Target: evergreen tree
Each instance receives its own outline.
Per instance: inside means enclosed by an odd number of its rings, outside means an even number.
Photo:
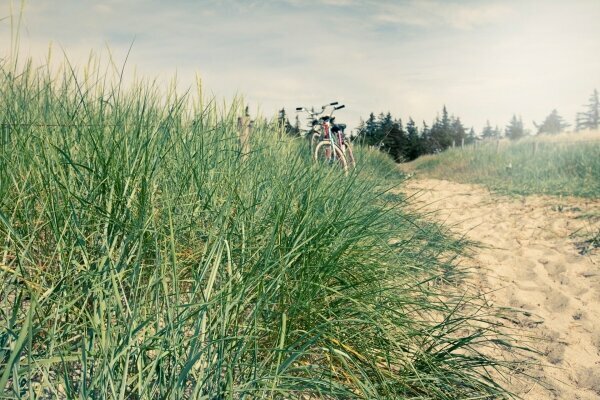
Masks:
[[[589,103],[587,105],[587,111],[583,112],[577,114],[576,121],[576,130],[579,131],[585,129],[590,129],[595,130],[599,128],[600,124],[600,100],[599,95],[597,90],[595,89],[589,99]]]
[[[467,135],[465,140],[465,144],[474,144],[477,139],[477,137],[475,131],[473,127],[471,127],[468,134]]]
[[[298,116],[296,116],[296,127],[292,126],[289,120],[286,112],[283,107],[279,112],[277,120],[277,125],[280,130],[284,133],[290,135],[295,136],[299,135],[300,130],[299,127],[299,123]]]
[[[399,162],[413,160],[424,154],[438,153],[451,146],[454,141],[459,146],[464,139],[466,144],[475,142],[476,138],[475,132],[472,127],[468,133],[459,117],[451,116],[445,105],[440,114],[435,119],[430,129],[425,120],[421,129],[419,129],[411,117],[404,130],[401,119],[394,119],[390,112],[380,114],[376,117],[372,111],[366,121],[361,120],[357,131],[364,144],[378,147]],[[498,128],[493,129],[488,122],[487,127],[490,136],[499,136]]]
[[[482,137],[486,139],[494,138],[496,136],[496,132],[491,126],[489,120],[488,121],[487,119],[486,124],[482,131]]]
[[[432,144],[431,134],[431,130],[424,120],[421,135],[421,142],[422,150],[423,150],[422,154],[432,154],[434,151]]]
[[[418,128],[412,118],[409,118],[409,121],[406,126],[407,136],[407,149],[405,153],[405,158],[409,161],[413,160],[419,157],[423,152],[421,141],[419,134]]]
[[[279,111],[278,119],[278,123],[280,127],[284,127],[287,121],[287,115],[284,107]]]
[[[277,120],[277,126],[279,130],[279,135],[281,135],[281,132],[286,132],[287,130],[287,126],[289,123],[286,112],[284,108],[283,107],[280,111],[279,109],[279,114]]]
[[[449,131],[451,123],[451,120],[448,114],[446,106],[445,105],[443,106],[441,124],[443,129],[446,131]]]
[[[383,137],[384,148],[392,157],[396,162],[400,162],[405,161],[405,157],[404,153],[406,149],[408,141],[405,133],[403,129],[401,120],[397,120],[399,121],[392,122],[391,125],[386,133],[384,139]],[[386,129],[387,125],[382,125],[382,129]]]
[[[380,113],[377,118],[377,127],[375,135],[375,139],[376,145],[379,145],[382,151],[392,154],[391,150],[393,146],[392,143],[393,142],[389,137],[393,127],[393,119],[390,113],[386,113],[388,114]]]
[[[452,121],[448,114],[446,106],[444,106],[442,111],[442,115],[441,120],[438,115],[435,120],[431,128],[430,137],[430,147],[432,150],[432,152],[438,152],[443,150],[451,146],[453,138],[452,125]]]
[[[392,128],[393,120],[390,113],[388,112],[387,116],[382,113],[379,114],[376,121],[372,140],[374,145],[379,146],[383,150],[387,152],[389,149],[386,144],[386,137],[390,132]]]
[[[539,125],[534,122],[534,124],[538,130],[538,134],[544,134],[542,133],[551,134],[557,134],[563,132],[565,128],[569,126],[564,120],[558,113],[555,108],[545,119],[543,123]]]
[[[493,131],[493,136],[496,138],[500,138],[502,135],[502,133],[498,125],[496,125]]]
[[[460,118],[457,117],[452,119],[451,126],[452,138],[455,142],[457,146],[461,144],[463,139],[466,139],[466,130],[461,121]]]
[[[380,123],[379,124],[379,129],[383,130],[383,135],[384,135],[392,129],[393,125],[394,122],[390,112],[388,112],[388,113],[384,115],[383,113],[380,114],[379,119]]]
[[[514,114],[509,123],[505,129],[505,136],[512,140],[516,140],[521,138],[525,135],[525,131],[523,127],[523,123],[521,117],[517,118]]]
[[[582,130],[586,129],[586,117],[584,112],[578,112],[577,114],[576,112],[575,125],[575,131],[578,132]]]
[[[429,133],[427,137],[427,144],[428,152],[433,153],[443,150],[440,143],[440,139],[443,137],[441,121],[438,115],[434,121],[430,129],[429,128]]]
[[[366,130],[366,126],[364,120],[361,118],[360,118],[358,126],[356,129],[356,135],[359,140],[363,140],[365,136]]]
[[[370,113],[369,117],[366,122],[365,125],[365,143],[368,145],[374,145],[376,141],[375,139],[375,135],[377,130],[377,124],[376,119],[373,113]]]

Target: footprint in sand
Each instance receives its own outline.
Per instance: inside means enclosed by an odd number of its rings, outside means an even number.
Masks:
[[[581,262],[582,258],[582,256],[580,255],[575,251],[571,248],[565,255],[565,261],[570,264],[572,263],[576,263]]]
[[[511,257],[512,255],[510,251],[505,251],[499,250],[495,252],[494,252],[493,256],[495,260],[499,263],[501,263],[505,261]]]
[[[510,287],[506,289],[505,296],[508,300],[509,306],[516,309],[520,309],[534,311],[538,308],[530,302],[536,298],[527,294],[524,299],[520,292],[516,291],[514,287]]]
[[[565,286],[569,285],[570,281],[569,277],[564,273],[560,273],[562,274],[559,274],[558,279],[560,284]]]
[[[536,263],[529,259],[522,257],[518,257],[520,258],[515,258],[514,263],[516,267],[517,277],[520,280],[532,281],[536,281],[538,276],[537,272],[535,271]]]
[[[546,354],[546,356],[549,362],[556,365],[557,364],[561,363],[564,357],[564,354],[566,346],[564,344],[558,343],[554,343],[550,345],[549,346],[549,350]]]
[[[545,269],[547,272],[551,277],[556,279],[559,274],[565,272],[566,270],[566,266],[564,262],[560,261],[550,261],[544,264],[543,264]]]
[[[547,295],[545,307],[548,311],[553,312],[562,312],[568,307],[569,303],[569,298],[563,294],[557,291],[548,288],[546,292]]]
[[[600,328],[596,328],[594,332],[592,332],[591,339],[593,345],[598,354],[600,354]]]
[[[542,333],[542,338],[544,341],[541,350],[551,364],[558,364],[563,361],[565,349],[566,348],[565,344],[559,342],[559,333],[555,331],[551,330],[547,330]]]
[[[600,395],[600,370],[597,368],[580,368],[577,373],[578,381],[581,386],[586,388],[592,391],[598,395]]]

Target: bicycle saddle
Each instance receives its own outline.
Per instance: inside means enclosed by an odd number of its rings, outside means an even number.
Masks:
[[[333,128],[332,126],[332,131],[335,132],[337,132],[342,131],[342,132],[346,129],[347,125],[342,123],[338,124],[334,124]]]

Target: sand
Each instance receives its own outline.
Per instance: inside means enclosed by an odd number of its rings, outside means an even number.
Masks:
[[[513,308],[519,310],[510,321],[501,321],[509,329],[517,329],[522,338],[522,344],[534,347],[542,353],[534,357],[539,364],[526,367],[524,372],[537,378],[509,377],[507,386],[524,399],[600,399],[600,251],[587,249],[584,240],[600,227],[600,200],[535,196],[520,197],[495,195],[480,186],[421,178],[408,180],[404,190],[409,197],[410,206],[437,222],[441,222],[453,232],[477,243],[470,259],[465,258],[462,262],[471,264],[476,272],[470,279],[494,306]]]

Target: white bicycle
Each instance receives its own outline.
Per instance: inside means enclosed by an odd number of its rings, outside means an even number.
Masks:
[[[346,123],[335,124],[334,112],[345,107],[337,102],[333,102],[326,105],[322,106],[320,112],[315,112],[314,108],[310,110],[304,107],[295,108],[297,112],[303,111],[309,114],[309,128],[306,134],[310,136],[311,150],[312,155],[315,162],[332,165],[339,165],[346,175],[349,168],[355,168],[355,158],[349,141],[345,136]],[[330,113],[325,112],[331,108]]]

